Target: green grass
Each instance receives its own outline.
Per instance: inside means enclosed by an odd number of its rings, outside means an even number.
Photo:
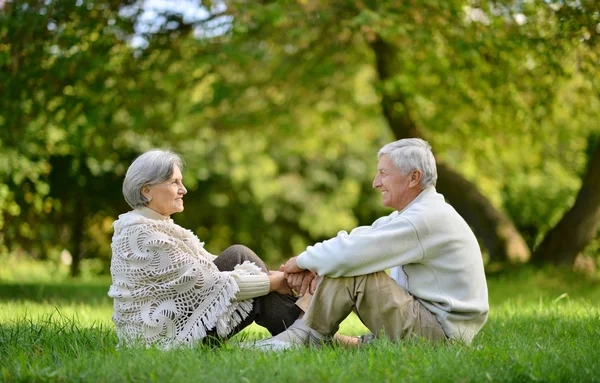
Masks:
[[[203,347],[165,352],[149,349],[114,350],[117,341],[110,317],[112,311],[111,302],[106,295],[108,279],[89,279],[68,283],[62,278],[40,277],[41,273],[23,274],[14,277],[0,276],[0,381],[98,381],[102,382],[135,381],[264,382],[431,381],[538,381],[579,382],[600,381],[600,287],[597,279],[587,279],[577,275],[550,270],[541,271],[523,269],[489,277],[491,311],[489,321],[470,347],[459,345],[431,345],[424,342],[397,344],[382,342],[360,349],[331,348],[291,350],[278,354],[239,349],[228,343],[218,348]],[[354,316],[342,324],[342,333],[362,334],[366,330]],[[266,330],[254,325],[239,335],[246,338],[259,338],[267,335]]]

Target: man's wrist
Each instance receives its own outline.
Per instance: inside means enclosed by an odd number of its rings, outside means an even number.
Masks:
[[[304,271],[304,269],[300,268],[297,264],[297,257],[291,257],[286,263],[284,268],[286,273],[298,273]]]
[[[300,255],[299,255],[295,257],[295,262],[297,267],[303,271],[307,270],[306,269],[300,266],[301,261],[300,260]]]

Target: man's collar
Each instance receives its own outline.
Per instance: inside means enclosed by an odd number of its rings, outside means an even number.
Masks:
[[[413,204],[419,201],[429,195],[436,192],[435,186],[428,186],[422,190],[406,207],[399,211],[398,212],[399,214],[406,210],[407,209]]]

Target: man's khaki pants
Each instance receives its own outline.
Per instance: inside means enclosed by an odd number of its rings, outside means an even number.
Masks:
[[[330,338],[338,331],[340,323],[354,310],[365,326],[374,334],[378,336],[385,336],[393,340],[407,339],[416,336],[435,341],[440,341],[448,339],[434,314],[429,311],[416,299],[383,271],[371,274],[352,277],[335,278],[321,277],[314,295],[311,297],[307,295],[298,301],[297,305],[305,311],[304,320],[309,327]]]

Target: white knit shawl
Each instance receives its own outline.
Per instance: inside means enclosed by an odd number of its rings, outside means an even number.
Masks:
[[[165,349],[183,345],[192,345],[206,336],[208,330],[215,330],[219,336],[228,335],[252,310],[252,299],[231,303],[239,288],[232,274],[259,274],[263,272],[253,263],[246,262],[237,266],[233,272],[220,272],[213,261],[216,257],[205,250],[196,235],[174,223],[171,219],[163,220],[147,218],[135,210],[119,216],[114,225],[114,234],[112,240],[112,258],[111,265],[112,283],[108,295],[114,299],[114,314],[112,318],[115,324],[120,346],[138,344],[153,345]]]

